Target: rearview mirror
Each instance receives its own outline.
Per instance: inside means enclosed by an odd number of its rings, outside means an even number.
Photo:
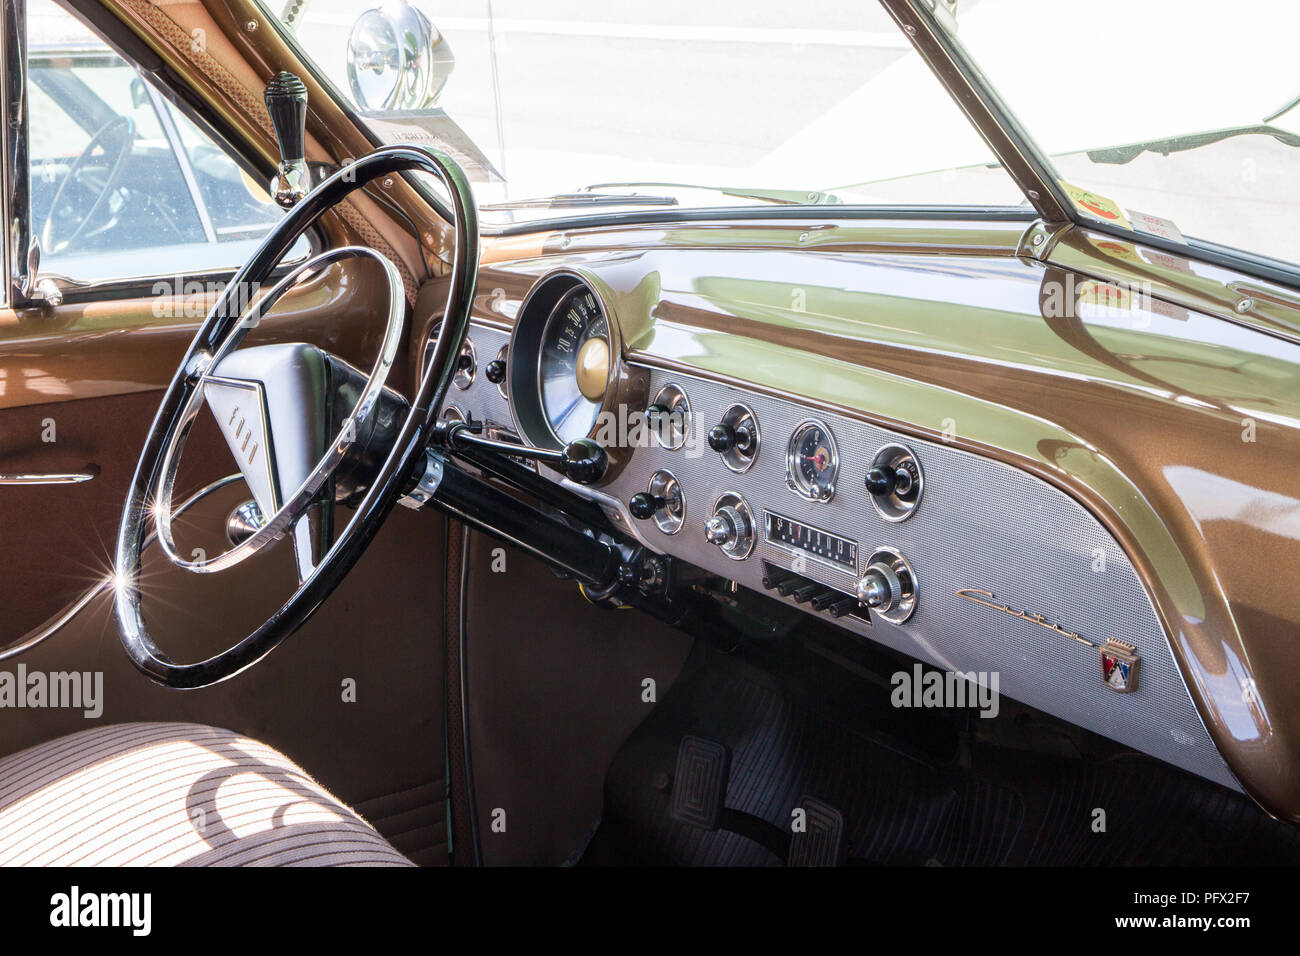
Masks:
[[[447,42],[423,13],[403,0],[389,0],[381,6],[363,12],[353,26],[347,49],[348,78],[354,100],[362,110],[378,112],[420,110],[434,105],[454,66],[454,57]]]

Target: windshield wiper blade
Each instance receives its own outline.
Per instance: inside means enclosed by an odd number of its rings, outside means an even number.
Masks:
[[[661,206],[674,206],[678,204],[676,197],[632,194],[597,194],[582,192],[578,193],[562,194],[549,197],[507,201],[479,206],[481,210],[510,210],[636,205]]]
[[[1195,149],[1238,136],[1257,134],[1271,136],[1283,144],[1292,147],[1300,146],[1300,136],[1270,125],[1255,125],[1238,127],[1166,138],[1114,147],[1110,147],[1086,151],[1087,158],[1097,164],[1128,164],[1146,151],[1165,155]]]
[[[672,182],[613,182],[609,183],[599,183],[583,187],[584,191],[600,189],[647,187],[665,189],[687,189],[708,191],[738,198],[751,199],[779,204],[789,204],[793,205],[812,204],[817,205],[838,204],[842,201],[833,194],[825,191],[726,187]]]

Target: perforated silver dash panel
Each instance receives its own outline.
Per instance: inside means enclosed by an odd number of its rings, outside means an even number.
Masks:
[[[1027,472],[948,446],[922,441],[842,416],[700,378],[651,368],[650,393],[674,382],[689,395],[694,419],[692,438],[684,449],[666,450],[654,443],[638,448],[617,480],[595,491],[571,486],[601,500],[621,524],[649,546],[761,591],[762,560],[790,569],[794,555],[762,539],[748,560],[731,561],[704,540],[702,526],[718,496],[731,490],[743,495],[759,520],[766,509],[857,542],[860,563],[878,546],[896,547],[910,560],[921,583],[917,612],[904,626],[875,619],[870,626],[847,617],[836,620],[841,627],[947,670],[997,672],[1003,694],[1229,787],[1240,789],[1195,710],[1152,605],[1130,561],[1106,529],[1079,502]],[[816,416],[831,428],[839,446],[840,472],[833,501],[813,503],[785,486],[785,444],[798,422]],[[899,441],[915,451],[925,470],[924,498],[916,514],[901,523],[886,522],[873,508],[863,480],[877,449]],[[1142,659],[1136,691],[1118,694],[1101,681],[1100,652],[1051,629],[960,598],[956,592],[971,587],[994,593],[996,603],[1031,612],[1101,645],[1111,636],[1135,645]],[[741,400],[755,410],[764,439],[757,461],[743,475],[731,472],[703,438],[730,405]],[[687,523],[676,536],[662,533],[653,522],[631,520],[624,503],[661,467],[677,476],[687,501]],[[451,396],[464,410],[504,425],[512,422],[507,401],[479,375],[468,391]],[[799,573],[850,594],[857,575],[808,559]],[[471,330],[479,355],[493,355],[508,338],[506,332],[476,325]]]

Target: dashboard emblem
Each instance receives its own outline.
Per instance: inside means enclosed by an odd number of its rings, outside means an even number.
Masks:
[[[985,606],[1044,628],[1100,651],[1102,677],[1107,686],[1118,692],[1127,693],[1136,689],[1141,658],[1136,653],[1135,645],[1113,638],[1108,638],[1104,644],[1100,645],[1076,632],[1068,631],[1058,623],[1052,622],[1039,613],[1014,608],[1007,604],[996,602],[994,592],[973,588],[964,588],[955,592],[955,596]]]
[[[1118,692],[1131,692],[1136,688],[1140,658],[1136,653],[1135,645],[1110,637],[1100,649],[1102,678],[1109,687]]]

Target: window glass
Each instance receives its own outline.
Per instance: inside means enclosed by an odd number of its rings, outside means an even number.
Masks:
[[[138,71],[52,0],[32,0],[28,9],[28,124],[32,231],[41,248],[40,272],[86,281],[230,271],[245,261],[284,212],[270,200],[265,186],[255,183],[220,146],[152,88]]]
[[[631,5],[578,0],[395,0],[358,4],[350,0],[313,0],[308,3],[262,3],[311,57],[320,75],[383,142],[433,142],[466,167],[486,223],[628,211],[730,206],[918,204],[940,206],[1023,206],[1024,196],[883,7],[869,0],[819,0],[793,5],[694,0]]]
[[[1294,39],[1300,30],[1300,5],[1272,0],[1240,0],[1232,4],[1194,0],[982,0],[977,4],[958,3],[958,14],[938,20],[1016,116],[1080,216],[1092,221],[1174,242],[1208,242],[1300,265],[1300,233],[1295,226],[1300,198],[1300,82],[1295,69]],[[1036,61],[1059,49],[1075,55],[1060,69]]]

